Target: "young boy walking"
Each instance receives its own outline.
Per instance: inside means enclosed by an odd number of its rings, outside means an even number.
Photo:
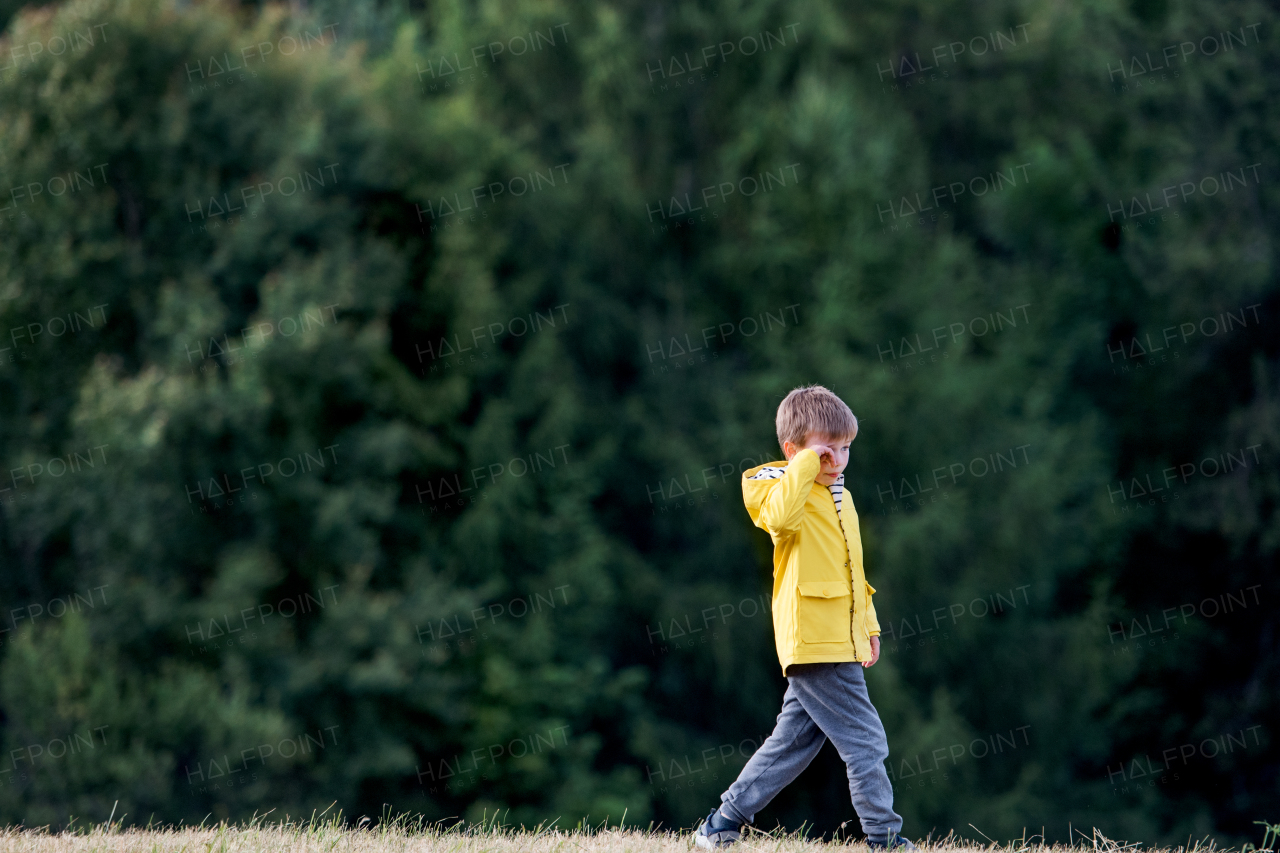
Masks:
[[[910,841],[899,836],[903,819],[892,808],[893,792],[883,763],[889,754],[884,728],[869,698],[862,669],[873,665],[880,655],[880,630],[871,597],[875,590],[865,580],[857,513],[843,493],[843,472],[859,425],[845,402],[822,386],[795,388],[780,404],[776,418],[777,436],[786,460],[745,470],[742,481],[745,506],[754,523],[769,533],[774,544],[773,618],[776,648],[788,685],[775,728],[695,833],[698,847],[725,847],[738,841],[743,827],[810,763],[830,737],[846,765],[852,801],[872,849],[916,850]]]

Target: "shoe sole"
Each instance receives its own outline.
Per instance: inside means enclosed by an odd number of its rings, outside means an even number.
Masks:
[[[695,836],[695,845],[705,849],[719,849],[732,846],[738,842],[740,838],[740,833],[735,834],[731,837],[725,837],[729,835],[728,831],[723,831],[709,835],[701,833],[701,826],[699,831]]]

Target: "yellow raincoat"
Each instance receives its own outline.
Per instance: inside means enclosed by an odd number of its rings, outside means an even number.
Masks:
[[[773,462],[744,471],[742,482],[745,505],[754,523],[769,533],[774,544],[774,579],[772,605],[775,642],[784,676],[789,665],[799,663],[862,661],[871,659],[870,637],[881,634],[872,599],[875,590],[865,580],[858,518],[851,500],[837,487],[835,495],[842,496],[839,514],[832,488],[814,482],[821,469],[818,453],[804,448],[788,462]]]

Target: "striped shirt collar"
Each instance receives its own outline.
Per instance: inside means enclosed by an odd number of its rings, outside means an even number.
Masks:
[[[832,495],[836,510],[839,518],[843,518],[841,514],[843,492],[844,476],[842,472],[836,479],[835,482],[827,487]]]

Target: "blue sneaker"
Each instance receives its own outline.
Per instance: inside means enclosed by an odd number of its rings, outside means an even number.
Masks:
[[[911,841],[895,833],[888,833],[886,837],[877,838],[867,837],[867,844],[871,851],[914,851],[918,849]]]
[[[698,828],[695,834],[695,842],[698,847],[711,849],[731,846],[739,841],[744,824],[739,824],[724,816],[717,806],[708,816]]]

